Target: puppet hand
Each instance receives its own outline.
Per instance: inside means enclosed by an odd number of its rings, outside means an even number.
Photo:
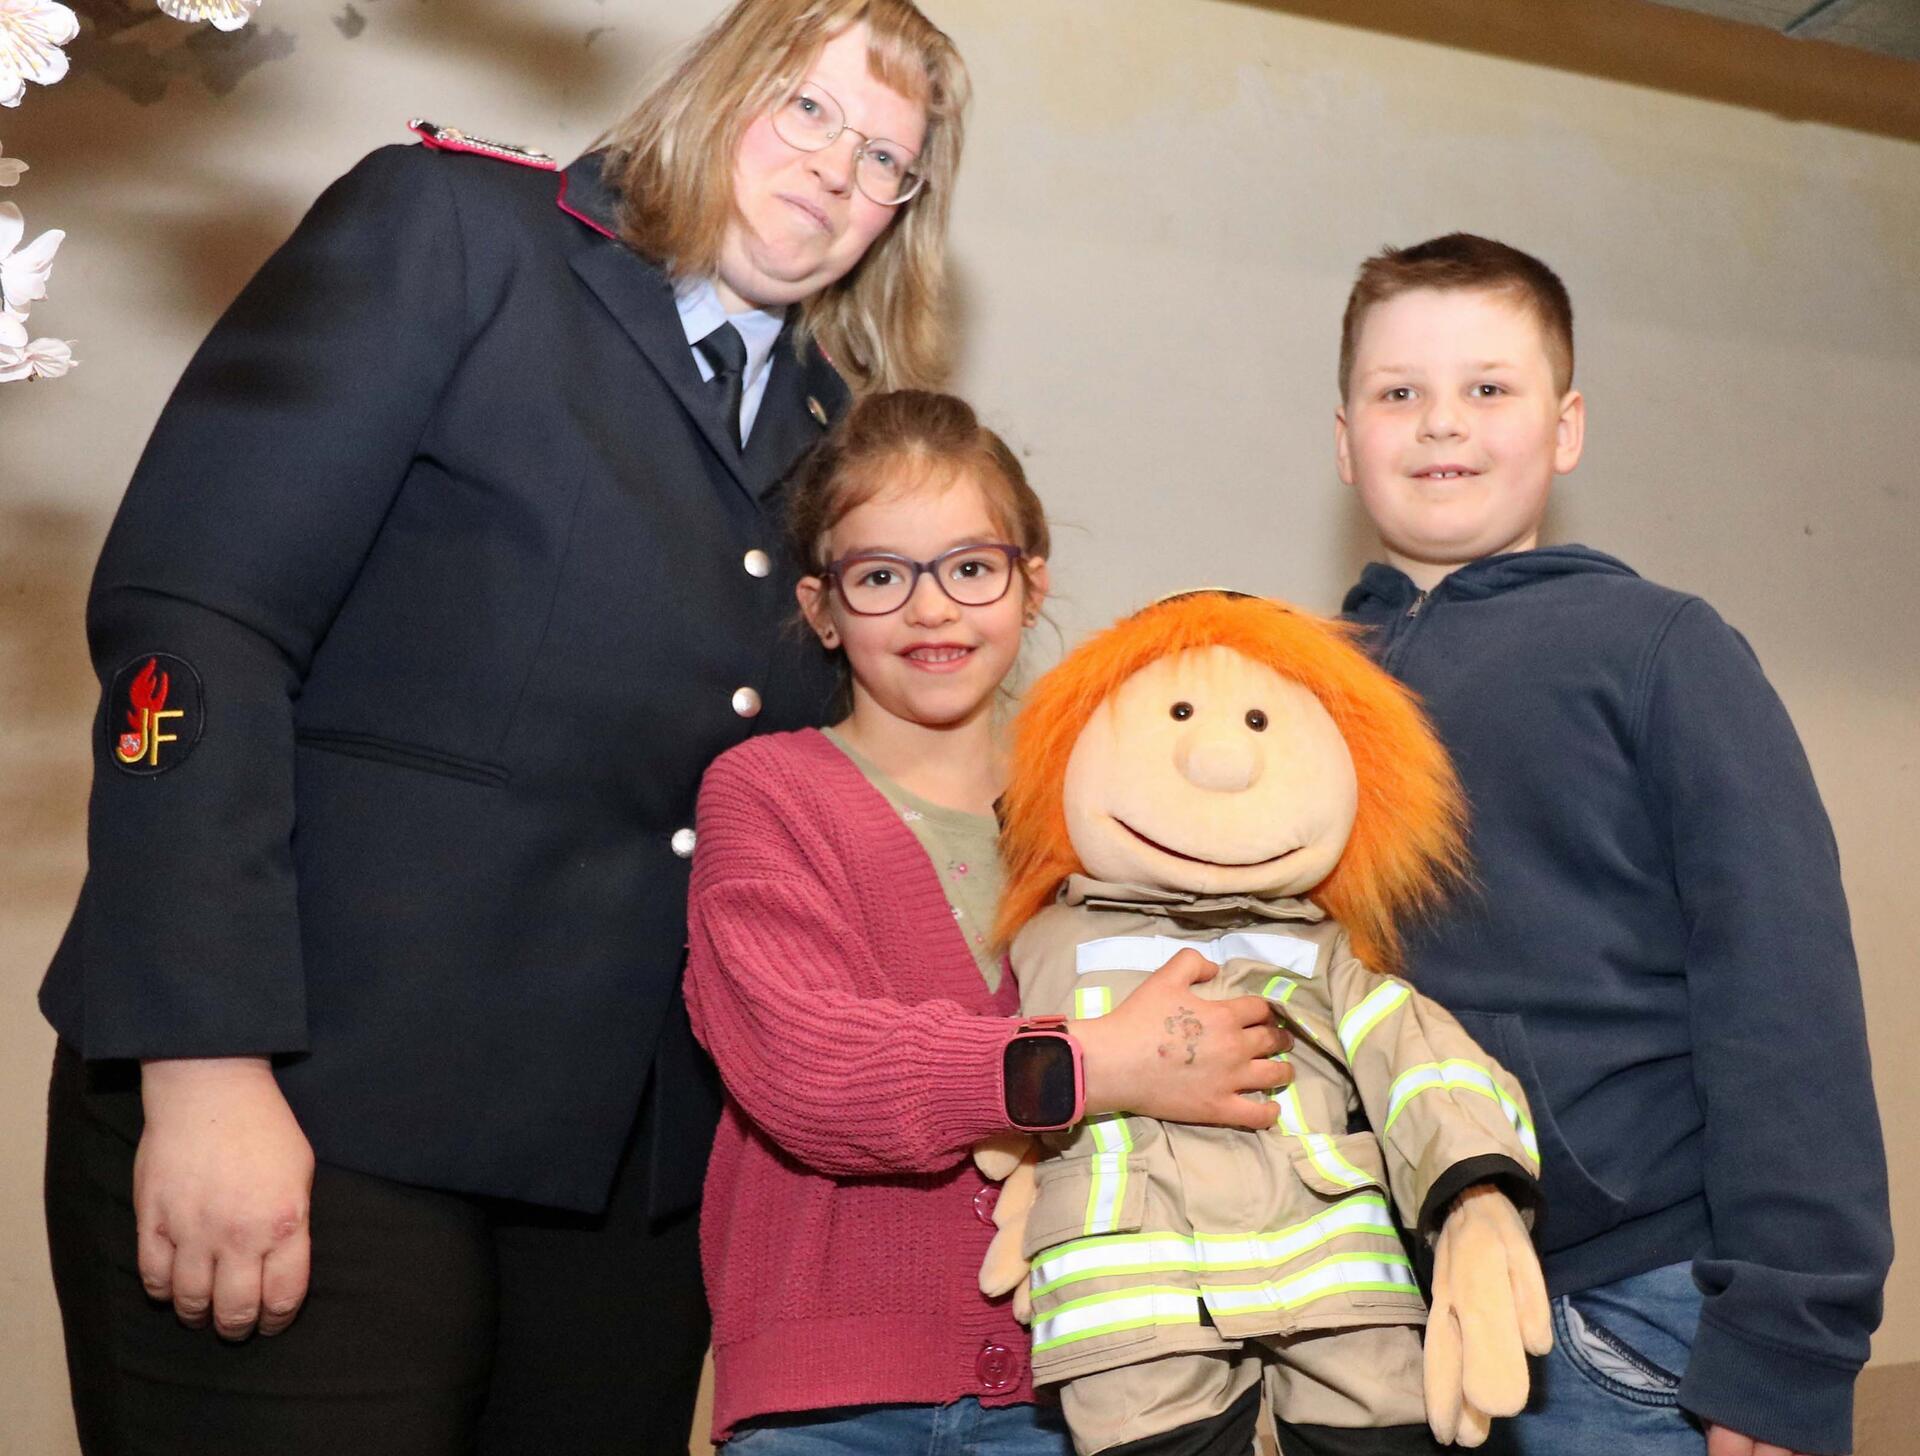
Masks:
[[[1271,1006],[1257,995],[1215,1001],[1195,995],[1191,987],[1216,975],[1217,969],[1195,950],[1181,950],[1107,1015],[1073,1023],[1073,1033],[1082,1046],[1086,1078],[1086,1113],[1125,1111],[1166,1121],[1261,1129],[1273,1126],[1279,1113],[1271,1101],[1246,1097],[1243,1093],[1282,1087],[1292,1080],[1292,1067],[1272,1059],[1292,1045],[1292,1036],[1276,1024]]]
[[[1036,1167],[1040,1148],[1029,1139],[1025,1153],[1004,1178],[992,1215],[996,1232],[984,1257],[980,1272],[980,1286],[984,1294],[994,1298],[1024,1286],[1030,1266],[1022,1254],[1028,1215],[1037,1195]]]
[[[1033,1139],[1025,1133],[1008,1132],[984,1140],[975,1146],[972,1156],[976,1167],[984,1177],[995,1182],[1004,1181],[1034,1149]]]
[[[1760,1441],[1723,1426],[1707,1422],[1707,1456],[1806,1456],[1787,1448]]]
[[[1483,1183],[1466,1189],[1455,1202],[1438,1236],[1425,1353],[1425,1394],[1429,1423],[1438,1441],[1476,1447],[1488,1437],[1491,1416],[1513,1416],[1525,1404],[1529,1383],[1526,1353],[1544,1354],[1552,1347],[1550,1309],[1539,1263],[1518,1210],[1497,1188]]]
[[[290,1325],[307,1291],[310,1263],[308,1216],[314,1156],[264,1057],[229,1057],[199,1060],[158,1060],[143,1065],[142,1089],[145,1123],[133,1167],[138,1269],[149,1297],[171,1302],[182,1322],[197,1329],[212,1320],[220,1336],[238,1341],[255,1331],[270,1336]]]

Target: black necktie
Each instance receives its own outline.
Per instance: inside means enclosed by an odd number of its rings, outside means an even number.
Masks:
[[[724,410],[722,417],[728,431],[728,437],[737,447],[742,443],[740,426],[747,348],[742,336],[730,322],[724,322],[695,345],[715,373],[708,387]]]

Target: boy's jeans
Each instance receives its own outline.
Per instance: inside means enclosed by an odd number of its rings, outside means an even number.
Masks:
[[[1554,1347],[1550,1355],[1532,1362],[1533,1391],[1525,1412],[1509,1421],[1496,1419],[1485,1452],[1495,1456],[1702,1456],[1706,1441],[1701,1426],[1678,1406],[1676,1392],[1688,1361],[1702,1303],[1688,1263],[1678,1263],[1552,1300]]]
[[[855,1407],[778,1418],[741,1428],[721,1450],[723,1456],[1073,1456],[1071,1443],[1058,1404],[985,1407],[969,1396],[946,1406],[899,1405]]]

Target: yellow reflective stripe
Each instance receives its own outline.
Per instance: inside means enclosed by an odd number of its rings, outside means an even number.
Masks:
[[[1165,1286],[1145,1286],[1087,1297],[1064,1304],[1033,1325],[1033,1354],[1038,1355],[1058,1347],[1105,1334],[1154,1325],[1197,1325],[1200,1320],[1200,1298],[1193,1291]]]
[[[1390,1292],[1418,1296],[1418,1287],[1412,1276],[1410,1260],[1403,1254],[1384,1254],[1375,1256],[1335,1255],[1288,1279],[1237,1286],[1202,1285],[1201,1295],[1216,1318],[1295,1309],[1308,1303],[1346,1293],[1367,1292]]]
[[[1333,1182],[1350,1187],[1373,1185],[1376,1180],[1353,1165],[1341,1156],[1332,1137],[1324,1134],[1306,1133],[1301,1139],[1310,1159],[1319,1170]]]
[[[1249,1268],[1269,1268],[1292,1260],[1340,1236],[1383,1238],[1397,1249],[1399,1236],[1382,1195],[1365,1194],[1341,1200],[1337,1206],[1300,1223],[1274,1230],[1240,1234],[1183,1234],[1165,1231],[1077,1239],[1049,1250],[1033,1267],[1031,1293],[1037,1299],[1063,1286],[1089,1279],[1180,1272],[1198,1274]]]
[[[1277,1100],[1280,1114],[1277,1126],[1286,1133],[1298,1139],[1313,1163],[1330,1181],[1348,1187],[1358,1187],[1376,1184],[1376,1180],[1355,1167],[1339,1154],[1334,1139],[1327,1135],[1313,1132],[1307,1127],[1295,1087],[1289,1085]]]
[[[1074,1018],[1079,1019],[1091,1019],[1108,1013],[1113,1007],[1113,992],[1111,986],[1077,987],[1074,996]]]
[[[1336,1032],[1350,1062],[1367,1036],[1387,1015],[1410,998],[1410,990],[1404,983],[1389,980],[1369,994],[1342,1018]]]
[[[1382,1136],[1391,1130],[1400,1113],[1421,1092],[1443,1090],[1475,1093],[1495,1101],[1513,1128],[1535,1168],[1539,1168],[1540,1158],[1536,1134],[1524,1110],[1499,1084],[1489,1068],[1469,1060],[1454,1059],[1443,1062],[1420,1064],[1408,1069],[1395,1079],[1389,1093],[1389,1109]]]
[[[1284,1005],[1299,987],[1300,982],[1283,975],[1274,975],[1266,984],[1261,994],[1264,998]]]

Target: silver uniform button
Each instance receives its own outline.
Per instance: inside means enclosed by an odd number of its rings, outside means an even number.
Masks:
[[[682,827],[671,835],[670,846],[675,855],[684,859],[690,858],[694,853],[696,842],[696,831],[690,827]]]
[[[762,701],[757,691],[751,687],[741,687],[734,692],[731,699],[733,711],[742,718],[753,718],[761,711]]]
[[[766,551],[756,548],[748,551],[743,558],[743,565],[746,572],[756,578],[765,578],[770,574],[772,566],[771,557]]]

